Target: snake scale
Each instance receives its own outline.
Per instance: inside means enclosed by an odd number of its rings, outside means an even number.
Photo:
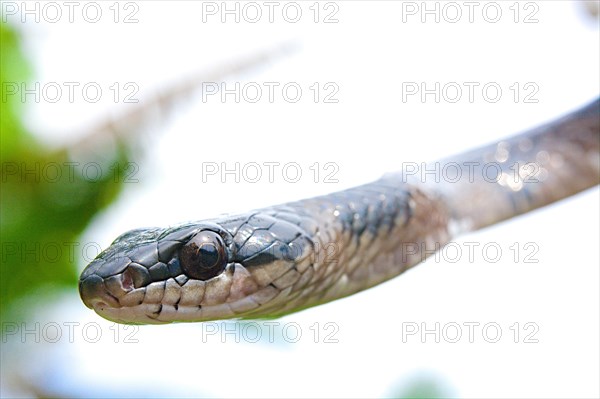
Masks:
[[[182,224],[174,227],[138,229],[123,234],[86,267],[80,277],[79,290],[84,303],[103,317],[121,323],[156,324],[183,321],[203,321],[220,319],[276,317],[351,295],[397,276],[420,262],[461,233],[479,229],[557,201],[598,184],[600,175],[600,104],[598,100],[555,121],[496,143],[430,164],[426,170],[453,170],[443,179],[406,170],[386,175],[374,182],[331,194],[256,210],[247,213]]]

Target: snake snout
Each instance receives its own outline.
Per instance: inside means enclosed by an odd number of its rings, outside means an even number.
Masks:
[[[79,281],[79,289],[80,295],[84,303],[88,308],[93,309],[111,307],[119,307],[120,305],[117,299],[108,292],[104,283],[104,280],[98,275],[93,274]]]

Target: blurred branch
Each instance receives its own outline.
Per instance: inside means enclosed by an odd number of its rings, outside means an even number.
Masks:
[[[171,115],[176,106],[193,95],[201,91],[203,82],[221,82],[231,75],[242,73],[294,52],[298,47],[292,42],[284,42],[275,47],[269,48],[255,54],[227,62],[211,69],[207,72],[201,72],[173,84],[166,89],[161,91],[156,95],[141,101],[134,109],[117,118],[109,118],[100,124],[89,129],[80,140],[69,146],[70,150],[82,150],[94,147],[100,138],[105,139],[110,136],[119,141],[129,135],[140,132],[147,126],[147,122],[154,121],[157,111],[161,116],[161,123],[165,122]]]

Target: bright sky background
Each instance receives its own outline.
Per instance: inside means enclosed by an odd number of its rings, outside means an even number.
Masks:
[[[297,51],[242,74],[231,76],[227,84],[295,83],[304,90],[298,103],[286,102],[277,88],[274,102],[241,100],[193,97],[156,131],[144,136],[137,184],[130,184],[120,201],[96,219],[81,241],[106,245],[129,228],[166,225],[264,206],[352,187],[398,169],[402,162],[434,160],[541,124],[594,99],[599,94],[599,25],[583,12],[582,3],[557,1],[477,3],[471,23],[465,3],[428,3],[430,9],[439,4],[440,23],[431,15],[421,22],[421,2],[377,2],[343,1],[320,4],[317,24],[312,1],[295,3],[303,11],[298,23],[287,22],[281,14],[285,1],[276,8],[272,24],[263,1],[256,3],[265,15],[256,23],[202,13],[222,3],[153,1],[120,8],[119,21],[134,10],[139,23],[113,23],[112,2],[99,3],[104,15],[98,24],[85,22],[78,7],[70,24],[65,13],[59,23],[20,21],[20,13],[7,17],[23,34],[39,82],[96,82],[104,89],[101,102],[69,101],[29,103],[27,124],[48,144],[59,146],[75,139],[75,133],[128,106],[112,102],[111,84],[134,82],[139,88],[136,98],[143,99],[191,74],[289,42]],[[599,189],[594,189],[550,207],[457,240],[464,252],[456,263],[434,258],[390,282],[354,296],[277,320],[276,342],[237,343],[231,334],[221,343],[223,325],[185,324],[139,328],[133,336],[139,343],[124,343],[125,328],[118,325],[119,343],[113,343],[114,326],[83,306],[75,289],[61,301],[41,308],[33,322],[57,322],[66,335],[65,322],[98,323],[103,334],[98,343],[85,342],[81,328],[75,330],[74,342],[17,344],[12,357],[3,356],[3,365],[25,369],[56,393],[79,396],[166,396],[267,397],[381,397],[394,394],[418,378],[429,377],[440,383],[447,394],[463,397],[599,397]],[[298,183],[288,183],[278,173],[273,184],[264,178],[256,184],[201,180],[201,162],[249,162],[298,162],[304,175]],[[469,102],[466,90],[458,103],[413,96],[403,101],[403,86],[410,82],[443,85],[450,82],[494,83],[503,89],[499,101],[491,104],[476,88],[474,102]],[[429,335],[403,336],[403,328],[423,325],[432,330],[437,322],[452,339],[458,324],[464,336],[456,343]],[[504,252],[497,263],[486,262],[480,249],[471,263],[466,255],[466,242],[498,245]],[[338,183],[313,182],[311,164],[336,163]],[[297,323],[303,335],[298,343],[286,343],[281,334],[284,323]],[[503,334],[497,343],[488,343],[481,332],[485,323],[497,323]],[[337,103],[324,103],[327,82],[338,86]],[[335,323],[337,343],[324,343],[327,323]],[[524,103],[529,85],[538,89],[532,98],[538,103]],[[471,343],[466,323],[479,323]],[[316,81],[321,89],[317,104],[310,88]],[[538,264],[524,262],[533,247]],[[314,343],[314,323],[319,323],[319,343]],[[322,23],[331,12],[338,23]],[[457,9],[463,14],[459,22],[451,23]],[[487,22],[494,18],[497,7],[501,12],[498,23]],[[216,335],[205,335],[212,326],[220,329]],[[514,103],[514,83],[521,89]],[[521,249],[515,261],[514,244]],[[520,333],[515,343],[515,322]]]

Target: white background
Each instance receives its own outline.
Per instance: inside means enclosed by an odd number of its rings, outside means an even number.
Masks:
[[[516,24],[513,2],[496,2],[503,14],[497,23],[488,22],[482,13],[485,2],[478,3],[471,23],[464,2],[456,2],[463,15],[457,23],[411,15],[402,12],[422,2],[335,2],[314,21],[313,2],[299,3],[303,13],[299,23],[287,23],[278,7],[270,24],[262,1],[263,20],[255,23],[204,15],[202,2],[136,2],[138,24],[113,23],[112,2],[100,3],[104,16],[98,24],[87,23],[77,11],[74,22],[20,21],[21,13],[7,18],[22,34],[39,82],[98,82],[106,91],[101,102],[28,102],[28,125],[44,142],[57,147],[74,141],[77,135],[112,114],[116,116],[131,105],[112,103],[108,88],[114,82],[138,84],[141,101],[190,75],[288,42],[297,50],[228,79],[230,89],[237,82],[297,82],[304,90],[298,103],[286,102],[277,90],[275,102],[221,101],[218,94],[203,102],[201,95],[187,99],[166,122],[157,117],[154,132],[142,136],[137,184],[129,184],[120,200],[95,220],[81,240],[107,246],[118,235],[131,228],[169,224],[255,208],[352,187],[398,169],[403,162],[432,160],[498,139],[552,119],[596,98],[599,90],[599,39],[597,22],[584,13],[582,3],[553,1],[521,2]],[[486,262],[480,250],[472,263],[465,254],[456,262],[433,258],[396,279],[354,296],[277,320],[280,324],[297,322],[304,334],[298,343],[286,343],[279,328],[276,342],[236,343],[234,336],[206,336],[207,327],[200,324],[140,327],[135,336],[139,343],[124,343],[124,327],[115,345],[113,325],[82,306],[75,288],[60,301],[40,307],[31,323],[57,322],[64,336],[58,343],[13,340],[12,355],[3,356],[4,377],[22,373],[55,395],[96,396],[337,397],[383,397],[397,394],[421,379],[435,383],[444,395],[464,397],[598,397],[599,393],[599,265],[598,188],[560,203],[456,240],[466,250],[464,242],[497,243],[504,252],[497,263]],[[201,179],[202,162],[298,162],[304,175],[298,183],[288,183],[280,175],[254,183]],[[496,82],[504,91],[498,103],[487,102],[477,90],[472,104],[465,94],[457,103],[414,96],[403,102],[402,89],[403,83]],[[461,324],[463,336],[456,344],[432,335],[402,336],[406,322],[429,327]],[[87,342],[76,328],[73,344],[67,341],[65,322],[98,323],[103,337],[96,343]],[[336,162],[338,183],[314,183],[310,165]],[[339,103],[314,102],[309,85],[335,82]],[[337,343],[314,342],[314,323],[335,322]],[[522,91],[515,104],[510,85],[537,84],[536,103],[525,103]],[[530,241],[537,246],[536,263],[525,263],[526,250],[515,259],[510,247],[516,243],[521,248]],[[489,343],[480,326],[496,322],[503,331],[498,343]],[[524,343],[527,322],[536,324],[535,343]],[[323,23],[324,15],[335,9],[338,23]],[[469,343],[467,322],[481,323]],[[3,381],[3,395],[28,394],[13,390]],[[520,335],[514,343],[513,323],[519,323]],[[523,23],[531,12],[535,23]]]

